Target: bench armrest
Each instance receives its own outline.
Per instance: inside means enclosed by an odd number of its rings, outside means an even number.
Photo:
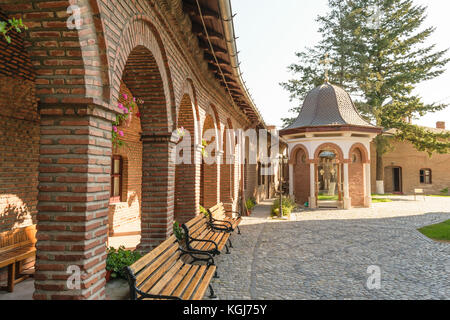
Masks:
[[[229,232],[233,231],[232,227],[231,226],[229,227],[225,225],[221,224],[219,224],[209,223],[209,225],[213,230],[220,231]]]
[[[232,228],[232,223],[228,221],[220,220],[219,220],[212,218],[213,222],[211,222],[212,225],[214,221],[215,222],[218,222],[228,224],[229,224],[230,228]]]
[[[181,248],[179,249],[181,252],[181,256],[188,255],[195,260],[192,262],[201,261],[207,262],[208,267],[209,266],[211,266],[215,265],[215,262],[213,257],[210,253],[201,251],[194,251],[186,250]],[[205,258],[199,258],[196,256],[202,256]]]

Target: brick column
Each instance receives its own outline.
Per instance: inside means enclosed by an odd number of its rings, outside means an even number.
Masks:
[[[171,156],[172,149],[176,147],[175,143],[172,139],[172,134],[143,136],[143,162],[142,189],[141,242],[139,246],[139,250],[146,253],[168,238],[172,233],[174,218],[175,194],[175,163]]]
[[[111,139],[111,120],[114,114],[94,105],[87,106],[41,106],[41,128],[38,207],[37,224],[37,254],[34,299],[105,299],[105,269],[108,207],[110,191]],[[70,276],[72,280],[70,287],[67,280]]]
[[[234,193],[234,178],[235,180],[234,166],[235,156],[224,155],[223,161],[220,165],[220,174],[221,172],[220,179],[221,180],[220,187],[220,201],[223,202],[226,213],[230,216],[232,215],[234,201],[233,197]]]

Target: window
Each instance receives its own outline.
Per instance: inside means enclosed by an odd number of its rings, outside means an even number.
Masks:
[[[121,202],[122,180],[122,165],[123,161],[121,156],[113,156],[112,160],[111,171],[111,186],[110,203],[116,203]]]
[[[432,184],[432,173],[431,169],[421,169],[420,172],[420,183],[423,184]]]

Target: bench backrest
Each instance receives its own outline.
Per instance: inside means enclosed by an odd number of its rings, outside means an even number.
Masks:
[[[179,244],[174,236],[172,236],[129,267],[136,278],[136,287],[143,291],[147,291],[155,285],[161,277],[162,277],[171,269],[174,264],[183,264],[180,258]]]
[[[211,213],[213,218],[219,220],[224,220],[222,219],[226,218],[226,214],[225,209],[223,203],[220,203],[216,205],[209,209],[210,214]]]
[[[13,249],[36,244],[36,225],[30,226],[0,233],[0,253],[8,251]]]
[[[201,238],[202,233],[208,231],[209,227],[208,222],[210,221],[202,214],[200,214],[186,223],[185,225],[189,230],[189,236],[193,238]]]

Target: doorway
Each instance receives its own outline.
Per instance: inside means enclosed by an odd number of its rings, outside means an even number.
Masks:
[[[393,192],[396,193],[402,193],[402,168],[398,167],[396,167],[392,168],[393,172],[392,171],[393,179]]]

